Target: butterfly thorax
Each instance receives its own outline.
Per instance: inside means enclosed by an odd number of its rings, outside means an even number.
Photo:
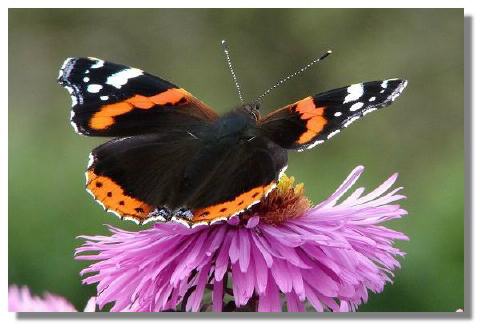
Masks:
[[[256,118],[249,110],[242,106],[224,115],[217,120],[212,127],[211,136],[218,142],[239,142],[247,141],[256,136]]]

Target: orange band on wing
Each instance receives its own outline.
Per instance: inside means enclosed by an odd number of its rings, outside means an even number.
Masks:
[[[194,213],[193,222],[209,222],[215,219],[224,217],[227,218],[241,212],[253,204],[259,201],[275,186],[275,181],[267,185],[256,187],[236,197],[232,200],[219,204],[214,205],[204,208],[195,210]]]
[[[115,123],[115,117],[125,114],[137,108],[147,110],[157,105],[163,106],[169,104],[173,106],[184,101],[191,97],[190,93],[180,88],[172,88],[153,96],[149,97],[138,95],[136,95],[121,102],[102,106],[99,111],[94,114],[89,123],[90,127],[95,130],[102,130],[109,127]]]
[[[99,130],[104,129],[114,124],[114,117],[124,114],[132,110],[133,106],[127,102],[122,102],[103,106],[100,111],[94,114],[90,121],[90,126],[92,129]]]
[[[170,89],[166,91],[151,97],[150,98],[150,99],[154,104],[161,105],[171,104],[174,105],[182,101],[182,99],[186,96],[191,96],[188,92],[183,89]]]
[[[148,215],[153,209],[153,207],[143,202],[125,194],[123,188],[108,177],[96,175],[92,170],[87,170],[87,189],[93,194],[94,198],[104,205],[106,209],[114,211],[121,217],[128,217],[136,219],[141,222],[147,219]]]
[[[317,136],[323,129],[327,123],[327,120],[323,116],[325,107],[316,107],[312,97],[308,97],[296,103],[295,111],[301,114],[300,118],[306,121],[306,125],[307,131],[302,134],[297,141],[298,144],[304,144],[309,142]]]

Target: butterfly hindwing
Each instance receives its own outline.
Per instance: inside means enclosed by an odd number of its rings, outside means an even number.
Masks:
[[[216,145],[213,150],[202,151],[195,160],[195,165],[186,177],[195,187],[188,202],[189,208],[193,209],[193,222],[210,222],[220,219],[225,219],[242,212],[246,209],[259,202],[275,187],[280,176],[287,166],[287,151],[283,149],[267,138],[257,137],[249,141],[238,144]]]
[[[407,81],[398,79],[389,79],[391,80],[376,81],[354,84],[347,87],[336,89],[308,97],[271,113],[260,120],[259,126],[265,135],[284,148],[289,149],[301,150],[309,149],[325,141],[356,120],[370,112],[389,105],[398,97],[407,85]]]
[[[92,153],[87,173],[87,189],[104,208],[122,217],[141,223],[152,220],[177,220],[191,225],[208,223],[228,218],[243,211],[259,201],[274,188],[281,172],[285,168],[287,161],[286,151],[267,139],[260,137],[237,147],[230,143],[210,143],[209,139],[204,137],[209,132],[208,128],[202,131],[185,132],[180,129],[166,132],[114,139],[96,148]]]
[[[60,70],[58,80],[70,93],[72,100],[71,123],[77,133],[92,136],[129,136],[153,132],[168,124],[181,125],[183,117],[189,117],[193,120],[200,121],[206,120],[211,121],[219,117],[216,113],[185,90],[167,81],[145,72],[139,69],[113,63],[94,58],[67,58]]]
[[[159,133],[114,139],[97,147],[92,151],[86,175],[87,180],[86,185],[87,191],[106,209],[123,218],[127,218],[142,223],[151,217],[153,212],[164,205],[175,203],[183,174],[186,167],[192,160],[199,148],[198,140],[180,129],[181,130],[170,130]],[[168,217],[156,217],[161,220]]]

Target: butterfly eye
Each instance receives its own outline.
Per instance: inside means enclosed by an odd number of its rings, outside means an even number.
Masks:
[[[254,109],[253,107],[250,111],[250,113],[255,120],[258,121],[259,117],[259,113],[256,107]]]
[[[252,118],[256,121],[258,121],[259,117],[259,113],[258,108],[259,108],[257,104],[246,104],[241,107],[242,110],[252,116]]]

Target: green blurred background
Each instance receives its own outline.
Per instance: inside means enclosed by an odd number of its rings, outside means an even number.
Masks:
[[[239,103],[220,46],[220,39],[229,40],[232,56],[244,93],[249,99],[257,96],[278,79],[331,48],[335,53],[319,65],[275,91],[265,99],[264,110],[269,111],[309,95],[356,82],[397,77],[409,79],[409,86],[394,105],[354,124],[329,142],[308,152],[291,153],[287,173],[306,183],[307,194],[316,203],[331,193],[356,165],[366,165],[366,171],[359,183],[371,189],[395,171],[400,173],[398,184],[404,186],[408,199],[401,202],[410,215],[388,225],[407,234],[412,240],[396,244],[408,253],[396,274],[395,283],[387,286],[382,294],[371,296],[368,303],[360,307],[360,311],[453,311],[464,306],[464,246],[463,37],[463,10],[364,10],[318,9],[294,10],[112,10],[29,10],[13,9],[9,16],[9,283],[29,285],[36,294],[48,291],[65,296],[81,309],[94,291],[94,286],[81,286],[79,272],[87,263],[73,261],[73,250],[82,243],[75,236],[107,233],[102,224],[112,224],[128,229],[136,229],[130,221],[123,223],[101,209],[84,190],[84,171],[90,150],[105,140],[76,135],[69,123],[70,96],[56,82],[58,70],[64,59],[70,56],[93,56],[141,68],[178,84],[222,113]]]

